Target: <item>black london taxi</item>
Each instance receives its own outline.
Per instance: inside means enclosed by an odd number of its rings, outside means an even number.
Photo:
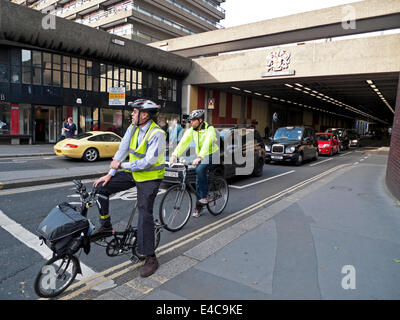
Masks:
[[[271,140],[267,141],[265,145],[266,151],[265,163],[270,163],[271,161],[278,162],[289,162],[294,163],[297,165],[301,165],[304,160],[310,159],[317,160],[318,158],[318,143],[316,139],[315,132],[313,128],[305,126],[291,126],[287,127],[282,127],[277,129]]]

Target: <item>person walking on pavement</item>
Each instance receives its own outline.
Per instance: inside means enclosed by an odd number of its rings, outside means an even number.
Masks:
[[[220,150],[217,144],[217,138],[216,131],[213,126],[204,121],[204,110],[200,109],[199,110],[195,110],[190,114],[188,119],[191,125],[191,128],[185,132],[181,140],[170,157],[170,164],[173,164],[177,159],[189,146],[192,141],[195,142],[197,158],[193,160],[192,164],[196,167],[196,191],[200,196],[199,203],[202,205],[207,204],[208,200],[208,181],[207,172],[210,167],[211,169],[213,154]],[[200,216],[199,208],[196,205],[193,215],[195,218]]]
[[[67,123],[64,123],[64,126],[65,138],[72,138],[77,135],[77,128],[75,123],[73,123],[73,121],[72,117],[68,117]]]
[[[169,138],[169,143],[171,146],[175,146],[179,143],[181,139],[183,134],[183,130],[178,119],[174,118],[176,119],[173,119],[173,126],[171,129],[170,135]]]
[[[145,263],[140,272],[141,277],[148,277],[158,269],[158,263],[154,249],[155,245],[153,209],[154,202],[164,175],[166,138],[165,133],[155,122],[160,106],[149,100],[139,99],[129,104],[133,108],[132,117],[132,124],[127,130],[121,142],[120,146],[111,163],[109,173],[95,181],[93,185],[98,189],[100,206],[100,220],[101,226],[96,233],[112,230],[111,218],[109,208],[109,196],[113,194],[136,186],[139,213],[138,226],[138,250],[140,254],[146,255]],[[122,162],[126,157],[129,152],[129,162]],[[123,171],[117,171],[117,169],[126,169]]]

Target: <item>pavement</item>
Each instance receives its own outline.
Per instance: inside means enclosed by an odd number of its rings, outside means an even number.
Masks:
[[[359,162],[341,166],[311,183],[300,186],[289,193],[256,210],[253,214],[228,227],[169,261],[161,262],[158,271],[148,278],[134,278],[111,289],[98,296],[95,300],[161,300],[164,304],[168,300],[300,300],[351,300],[400,299],[400,201],[393,197],[386,188],[385,179],[388,147],[368,150],[365,157]],[[52,154],[49,146],[27,146],[24,151],[31,154]],[[12,146],[0,146],[0,155],[11,155]],[[157,308],[161,313],[169,310]]]

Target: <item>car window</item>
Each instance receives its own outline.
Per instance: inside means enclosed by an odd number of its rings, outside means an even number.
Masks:
[[[103,141],[110,142],[120,142],[121,140],[120,138],[112,134],[104,134],[103,137]]]
[[[103,135],[98,135],[94,136],[88,139],[88,141],[98,142],[102,142],[104,141],[103,137],[105,136]]]
[[[317,142],[318,141],[330,141],[331,139],[331,135],[327,134],[318,134],[320,135],[316,135]]]
[[[90,133],[81,133],[83,134],[79,134],[75,139],[79,140],[85,138],[92,136],[92,134]]]
[[[274,139],[275,140],[299,140],[297,141],[301,140],[303,133],[304,129],[302,128],[280,128],[275,132]]]

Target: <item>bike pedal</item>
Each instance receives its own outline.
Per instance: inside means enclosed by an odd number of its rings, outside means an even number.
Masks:
[[[135,264],[139,262],[141,260],[135,255],[133,255],[130,259],[132,263],[134,263]]]

